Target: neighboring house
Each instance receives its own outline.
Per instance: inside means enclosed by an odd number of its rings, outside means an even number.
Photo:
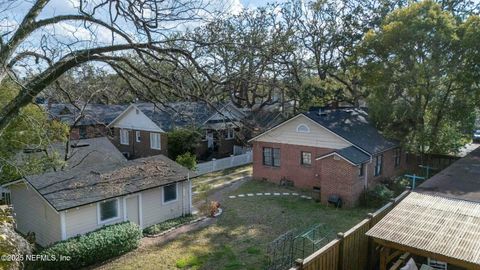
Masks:
[[[71,127],[70,138],[71,140],[75,140],[99,137],[108,136],[108,132],[107,125],[117,117],[120,113],[124,111],[127,105],[117,105],[95,104],[87,104],[82,112],[77,108],[71,104],[65,103],[51,103],[43,105],[49,115],[49,118],[63,122]],[[80,115],[81,117],[77,123],[74,122]],[[83,104],[79,104],[78,108],[83,108]]]
[[[6,184],[11,194],[11,202],[13,206],[18,231],[24,234],[34,232],[38,244],[44,246],[101,228],[103,226],[129,220],[144,228],[177,217],[191,213],[192,209],[190,171],[162,155],[159,155],[130,161],[122,160],[100,160],[95,164],[88,162],[89,166],[80,166],[68,170],[48,173],[42,175],[28,176],[23,179]]]
[[[326,204],[331,196],[339,196],[348,207],[356,204],[361,193],[368,188],[372,187],[381,180],[395,175],[400,172],[405,164],[405,155],[401,150],[398,143],[386,139],[369,123],[367,114],[364,110],[351,108],[338,108],[326,110],[319,109],[300,114],[282,123],[252,139],[253,149],[253,177],[257,179],[264,179],[277,183],[290,183],[301,188],[312,189],[319,193],[322,202]]]
[[[430,178],[415,189],[374,226],[366,234],[374,240],[379,247],[375,249],[380,251],[380,264],[378,269],[390,269],[388,265],[396,258],[395,254],[401,254],[408,253],[422,269],[480,269],[480,149],[476,149],[465,157],[457,161],[442,171]],[[424,267],[420,264],[426,264],[435,268]]]
[[[211,107],[205,103],[197,102],[177,102],[168,104],[140,103],[132,104],[108,125],[112,130],[113,136],[112,141],[120,151],[130,158],[144,157],[159,154],[167,154],[168,144],[167,132],[171,131],[177,128],[198,128],[202,133],[202,139],[196,150],[197,157],[205,159],[211,156],[218,157],[231,155],[235,145],[239,144],[236,135],[242,124],[241,120],[246,117],[243,112],[230,104],[219,106],[218,110]]]

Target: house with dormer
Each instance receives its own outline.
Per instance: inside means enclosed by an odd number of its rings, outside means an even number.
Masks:
[[[340,198],[345,206],[355,206],[361,194],[364,190],[371,188],[384,179],[390,178],[401,172],[405,165],[405,154],[401,149],[398,142],[387,139],[369,122],[367,111],[357,108],[331,108],[329,109],[313,109],[307,112],[299,114],[257,136],[250,140],[253,146],[253,178],[262,179],[281,184],[291,184],[297,187],[308,189],[318,192],[319,199],[326,204],[332,198]]]

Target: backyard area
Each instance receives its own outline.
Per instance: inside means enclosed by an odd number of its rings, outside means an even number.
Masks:
[[[321,205],[313,200],[290,195],[273,196],[273,192],[285,193],[300,192],[291,188],[287,188],[260,181],[246,180],[212,192],[211,197],[220,201],[224,212],[213,224],[195,231],[184,233],[169,243],[143,245],[138,249],[101,266],[95,269],[263,269],[268,265],[267,248],[268,244],[279,236],[294,228],[301,230],[308,228],[315,224],[322,223],[333,233],[344,231],[351,227],[366,216],[370,209],[337,209]],[[230,198],[228,196],[258,192],[271,192],[272,196],[250,196]]]

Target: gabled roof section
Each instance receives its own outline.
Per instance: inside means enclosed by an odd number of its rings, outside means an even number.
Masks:
[[[398,146],[398,142],[385,139],[374,126],[369,123],[368,119],[368,115],[364,110],[356,108],[342,108],[340,109],[333,109],[320,113],[317,111],[310,111],[303,114],[312,120],[352,143],[354,145],[371,154],[375,154]]]
[[[164,131],[170,131],[177,127],[181,128],[200,127],[216,110],[204,102],[171,102],[163,104],[149,103],[137,103],[135,104],[138,108]]]
[[[336,155],[344,159],[353,165],[358,165],[366,162],[370,160],[370,156],[360,150],[356,147],[352,146],[344,148],[336,150],[321,156],[317,157],[316,160],[319,160],[328,157],[332,155]]]
[[[68,209],[108,199],[142,191],[180,181],[187,180],[189,175],[193,177],[194,173],[175,162],[162,155],[133,160],[122,163],[108,163],[98,164],[89,168],[75,168],[70,170],[47,173],[42,175],[30,176],[25,177],[26,181],[45,199],[58,211],[62,211]]]
[[[123,112],[108,125],[108,127],[126,128],[131,129],[151,131],[158,132],[164,132],[164,130],[148,116],[135,104],[130,104]]]

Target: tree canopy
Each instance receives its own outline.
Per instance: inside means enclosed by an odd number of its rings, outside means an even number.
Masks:
[[[478,17],[472,16],[465,22],[456,19],[450,12],[441,9],[441,5],[428,0],[395,10],[387,16],[379,29],[369,31],[365,37],[363,47],[365,64],[362,68],[364,73],[365,84],[371,92],[368,101],[370,115],[378,127],[391,136],[402,140],[410,150],[419,153],[451,153],[470,140],[476,115],[475,110],[478,106],[478,82],[473,79],[478,73],[478,64],[473,64],[478,50],[478,43],[472,42],[471,38],[478,35],[479,28],[471,27],[478,22]]]

